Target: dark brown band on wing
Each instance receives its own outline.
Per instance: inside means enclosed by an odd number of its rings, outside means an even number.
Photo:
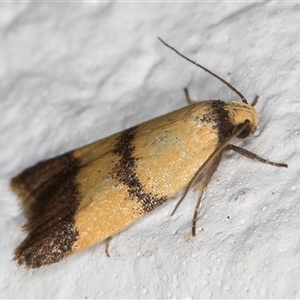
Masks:
[[[219,144],[221,143],[233,133],[234,129],[234,127],[230,121],[229,117],[228,110],[225,109],[226,103],[220,100],[212,100],[210,106],[211,104],[211,111],[209,114],[205,114],[202,119],[204,123],[211,124],[215,130],[217,130],[219,138]]]
[[[140,181],[136,172],[136,162],[138,158],[134,156],[134,149],[135,151],[134,141],[136,133],[138,126],[136,126],[126,130],[122,132],[119,140],[115,146],[114,153],[118,155],[120,158],[119,162],[116,165],[113,170],[113,176],[125,185],[126,185],[128,189],[128,193],[133,200],[137,200],[142,206],[145,212],[149,212],[156,208],[168,199],[167,197],[157,197],[157,195],[152,195],[151,193],[144,191],[144,186],[141,181]]]
[[[19,175],[13,179],[11,184],[13,188],[19,195],[22,199],[28,220],[24,227],[29,233],[25,240],[21,243],[14,253],[14,259],[20,264],[24,264],[26,267],[35,268],[57,262],[72,252],[72,247],[78,238],[78,233],[75,227],[75,215],[80,203],[80,195],[76,181],[76,176],[79,171],[79,166],[78,162],[73,156],[72,152],[41,162],[34,166],[25,170]],[[26,201],[29,197],[30,201]]]

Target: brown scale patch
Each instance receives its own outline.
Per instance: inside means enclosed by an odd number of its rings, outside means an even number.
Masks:
[[[141,181],[140,181],[136,172],[136,162],[138,158],[134,157],[134,153],[135,147],[133,142],[135,137],[138,126],[136,126],[126,130],[121,134],[120,138],[115,147],[114,153],[121,157],[119,161],[113,170],[113,176],[124,184],[128,189],[127,191],[133,201],[138,201],[142,205],[144,212],[149,212],[151,211],[163,203],[169,198],[165,197],[158,197],[144,190],[144,186]]]
[[[206,114],[205,113],[201,119],[201,120],[204,124],[208,124],[213,126],[213,129],[217,130],[219,138],[219,144],[221,143],[233,133],[234,127],[230,121],[229,117],[228,110],[224,109],[226,103],[220,100],[214,100],[212,101],[211,102],[211,107],[212,109],[210,113]]]
[[[25,170],[11,181],[11,185],[14,191],[20,196],[28,221],[23,227],[30,232],[25,239],[14,252],[14,258],[19,264],[23,264],[28,268],[35,268],[57,262],[71,253],[73,245],[77,239],[78,233],[75,227],[75,220],[74,218],[80,202],[80,197],[77,184],[75,178],[79,171],[78,161],[73,156],[72,152],[41,162],[34,166]]]

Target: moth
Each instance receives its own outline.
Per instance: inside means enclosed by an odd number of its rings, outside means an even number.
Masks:
[[[191,101],[187,89],[185,90],[188,106],[150,120],[59,156],[46,160],[26,169],[11,180],[11,187],[19,196],[26,216],[28,220],[24,227],[28,234],[14,252],[14,260],[27,268],[36,268],[58,262],[71,254],[80,252],[104,240],[108,240],[106,250],[108,255],[108,245],[113,236],[184,189],[183,195],[175,208],[174,213],[190,189],[195,186],[199,194],[192,221],[192,234],[196,235],[196,221],[202,195],[218,166],[224,152],[231,150],[249,158],[278,167],[287,167],[286,164],[272,162],[230,143],[235,138],[243,139],[253,134],[257,128],[259,120],[257,111],[254,107],[257,98],[251,106],[242,94],[222,78],[201,65],[185,56],[160,39],[162,43],[190,62],[201,68],[224,83],[239,96],[240,100],[227,103],[220,100],[212,100],[197,102]]]

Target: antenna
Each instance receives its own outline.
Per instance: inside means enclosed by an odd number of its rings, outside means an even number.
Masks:
[[[248,103],[246,99],[242,94],[241,92],[240,92],[229,83],[219,76],[203,66],[199,64],[195,61],[189,58],[182,54],[174,48],[173,47],[169,45],[160,38],[158,37],[159,40],[166,46],[171,49],[179,55],[190,62],[201,68],[205,71],[213,76],[219,80],[227,86],[242,99],[240,100],[248,105]]]

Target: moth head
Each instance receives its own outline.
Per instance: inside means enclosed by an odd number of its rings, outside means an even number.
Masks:
[[[236,101],[232,101],[225,106],[225,109],[228,111],[229,115],[230,122],[237,128],[245,124],[246,124],[246,128],[245,129],[241,134],[237,136],[238,138],[243,139],[254,133],[257,128],[259,120],[258,114],[255,108],[252,106],[243,102]]]

